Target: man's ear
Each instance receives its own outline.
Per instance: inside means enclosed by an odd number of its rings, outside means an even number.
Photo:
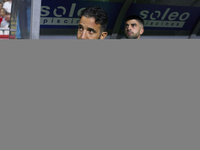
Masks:
[[[144,32],[144,28],[141,28],[140,30],[140,34],[141,36]]]
[[[101,39],[105,39],[105,38],[108,34],[108,32],[102,32],[100,38]]]

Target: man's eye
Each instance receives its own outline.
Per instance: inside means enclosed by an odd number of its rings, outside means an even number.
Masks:
[[[77,28],[80,30],[84,29],[80,26]]]
[[[94,31],[93,30],[89,30],[89,33],[94,33]]]
[[[137,24],[132,24],[132,27],[135,27],[136,25]]]

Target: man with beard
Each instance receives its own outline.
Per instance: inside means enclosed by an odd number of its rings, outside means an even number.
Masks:
[[[128,16],[125,21],[125,35],[127,39],[140,39],[141,36],[144,32],[144,22],[142,18],[136,15],[131,15],[133,16]]]
[[[108,21],[108,17],[107,14],[102,8],[98,7],[89,7],[83,10],[82,11],[80,15],[80,19],[78,27],[77,38],[78,39],[105,39],[108,33],[107,33],[106,29]]]

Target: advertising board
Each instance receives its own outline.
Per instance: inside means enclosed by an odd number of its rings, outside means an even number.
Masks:
[[[99,6],[106,11],[108,15],[109,21],[107,29],[113,29],[118,16],[122,8],[123,4],[122,2],[108,2],[88,1],[70,0],[66,1],[62,0],[42,0],[41,12],[40,25],[41,28],[57,28],[76,29],[79,21],[79,17],[80,11],[89,6]],[[174,6],[162,5],[144,4],[140,4],[132,3],[128,10],[123,19],[123,22],[126,16],[134,14],[139,15],[143,19],[145,23],[145,29],[154,30],[192,30],[195,25],[200,17],[200,9],[197,7]],[[124,25],[122,24],[121,28],[124,28]]]

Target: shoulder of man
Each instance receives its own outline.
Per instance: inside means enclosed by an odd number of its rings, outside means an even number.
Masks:
[[[117,39],[125,39],[127,38],[123,35],[119,35],[118,34]]]

